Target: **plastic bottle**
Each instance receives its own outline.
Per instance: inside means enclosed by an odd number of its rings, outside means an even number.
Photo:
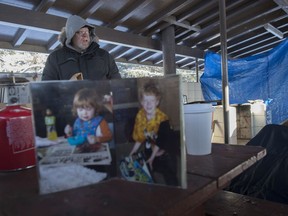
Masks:
[[[49,109],[46,110],[45,122],[47,134],[47,139],[51,140],[53,141],[58,139],[58,135],[57,134],[55,125],[56,121],[56,117],[54,116],[53,115],[51,110]]]

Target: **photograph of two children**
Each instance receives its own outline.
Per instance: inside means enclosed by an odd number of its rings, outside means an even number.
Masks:
[[[182,97],[180,89],[180,77],[175,75],[161,77],[147,78],[134,78],[114,80],[94,81],[83,80],[79,81],[51,81],[30,83],[37,161],[39,177],[39,190],[41,194],[51,193],[97,183],[116,177],[135,182],[177,187],[184,188],[186,184],[186,171],[185,149],[183,133]]]

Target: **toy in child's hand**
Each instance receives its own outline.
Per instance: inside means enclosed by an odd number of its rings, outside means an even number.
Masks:
[[[75,145],[75,146],[83,144],[86,140],[85,137],[79,136],[71,136],[73,137],[68,137],[67,139],[69,144],[71,145]]]
[[[99,142],[99,138],[93,135],[87,135],[87,140],[89,144],[94,144],[98,142]]]
[[[72,128],[69,124],[65,126],[64,131],[64,132],[68,138],[69,137],[72,136]]]

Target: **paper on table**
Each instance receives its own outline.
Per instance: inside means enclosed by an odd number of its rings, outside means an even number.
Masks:
[[[98,172],[94,170],[75,164],[69,164],[69,165],[54,167],[41,166],[40,169],[41,178],[40,185],[41,190],[40,190],[42,194],[55,192],[63,190],[75,188],[99,182],[106,178],[107,174],[102,172]]]

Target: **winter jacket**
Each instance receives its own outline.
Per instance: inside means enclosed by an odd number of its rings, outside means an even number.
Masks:
[[[68,80],[76,73],[81,72],[83,75],[83,79],[98,80],[120,78],[119,72],[115,62],[111,55],[106,51],[100,48],[96,42],[92,42],[88,49],[84,53],[80,53],[65,46],[53,52],[48,56],[45,67],[43,73],[42,80]]]
[[[95,33],[95,27],[91,25],[86,21],[78,16],[74,15],[67,19],[66,26],[62,30],[61,34],[59,35],[59,39],[62,44],[62,47],[52,52],[48,57],[43,71],[42,80],[69,80],[74,74],[78,73],[82,73],[83,79],[98,80],[120,78],[119,71],[115,62],[112,56],[105,50],[100,48],[97,42],[97,37]],[[80,29],[85,26],[89,28],[90,33],[91,43],[89,47],[83,52],[78,51],[71,45],[71,41],[75,33]]]

